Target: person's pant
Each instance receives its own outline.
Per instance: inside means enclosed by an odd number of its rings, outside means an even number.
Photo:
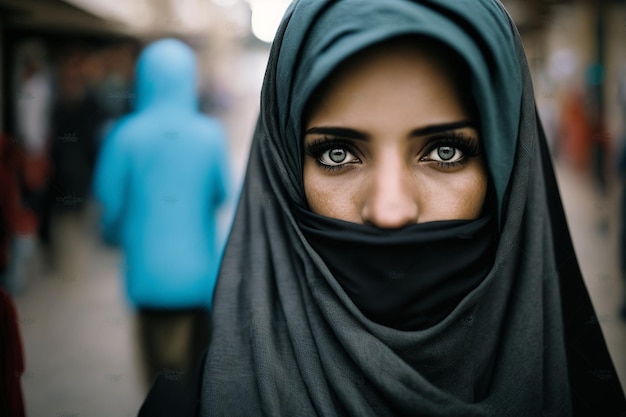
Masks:
[[[8,265],[4,275],[1,280],[0,284],[10,295],[15,296],[21,294],[25,289],[28,278],[28,268],[33,259],[36,245],[36,239],[34,235],[17,235],[12,239],[10,249]]]
[[[144,380],[149,387],[159,373],[164,372],[168,378],[185,378],[190,375],[208,344],[210,328],[209,310],[202,309],[180,310],[142,309],[137,314],[139,343]]]

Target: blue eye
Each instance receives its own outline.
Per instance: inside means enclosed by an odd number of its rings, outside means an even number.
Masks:
[[[439,146],[433,150],[428,154],[427,158],[434,161],[450,163],[454,163],[464,159],[465,155],[462,150],[452,146]]]
[[[420,161],[437,163],[440,168],[450,168],[465,163],[471,158],[478,156],[480,153],[478,139],[456,132],[452,132],[444,135],[435,137],[431,139],[424,154],[420,159]]]
[[[320,139],[305,145],[305,153],[315,159],[318,164],[325,168],[339,168],[345,165],[360,162],[359,158],[355,154],[350,144],[340,140],[328,139]]]
[[[327,152],[328,156],[332,161],[336,163],[340,163],[344,162],[348,154],[347,150],[341,149],[334,149],[332,150]]]
[[[341,148],[335,148],[324,152],[318,157],[318,161],[323,164],[332,166],[345,164],[353,162],[358,159],[352,153],[345,149]]]

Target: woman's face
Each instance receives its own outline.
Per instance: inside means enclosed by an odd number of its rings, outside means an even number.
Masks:
[[[304,154],[304,185],[306,197],[311,210],[320,215],[356,223],[370,224],[382,228],[397,228],[411,224],[438,220],[473,219],[480,215],[486,195],[488,178],[476,124],[465,107],[446,69],[414,46],[388,44],[358,55],[339,68],[324,85],[305,122]]]

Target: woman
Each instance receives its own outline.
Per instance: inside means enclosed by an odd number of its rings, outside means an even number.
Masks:
[[[214,300],[212,337],[200,390],[200,416],[523,416],[618,415],[626,411],[625,402],[573,252],[543,132],[537,117],[528,68],[516,29],[499,2],[492,0],[450,1],[440,0],[296,0],[289,8],[272,47],[262,93],[261,113],[253,141],[245,183],[221,269]]]

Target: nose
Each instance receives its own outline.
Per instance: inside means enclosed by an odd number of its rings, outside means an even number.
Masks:
[[[411,178],[409,170],[396,160],[393,164],[386,164],[376,169],[372,176],[366,190],[361,213],[363,223],[373,225],[380,228],[391,229],[400,228],[404,226],[417,223],[419,212],[417,192]]]

